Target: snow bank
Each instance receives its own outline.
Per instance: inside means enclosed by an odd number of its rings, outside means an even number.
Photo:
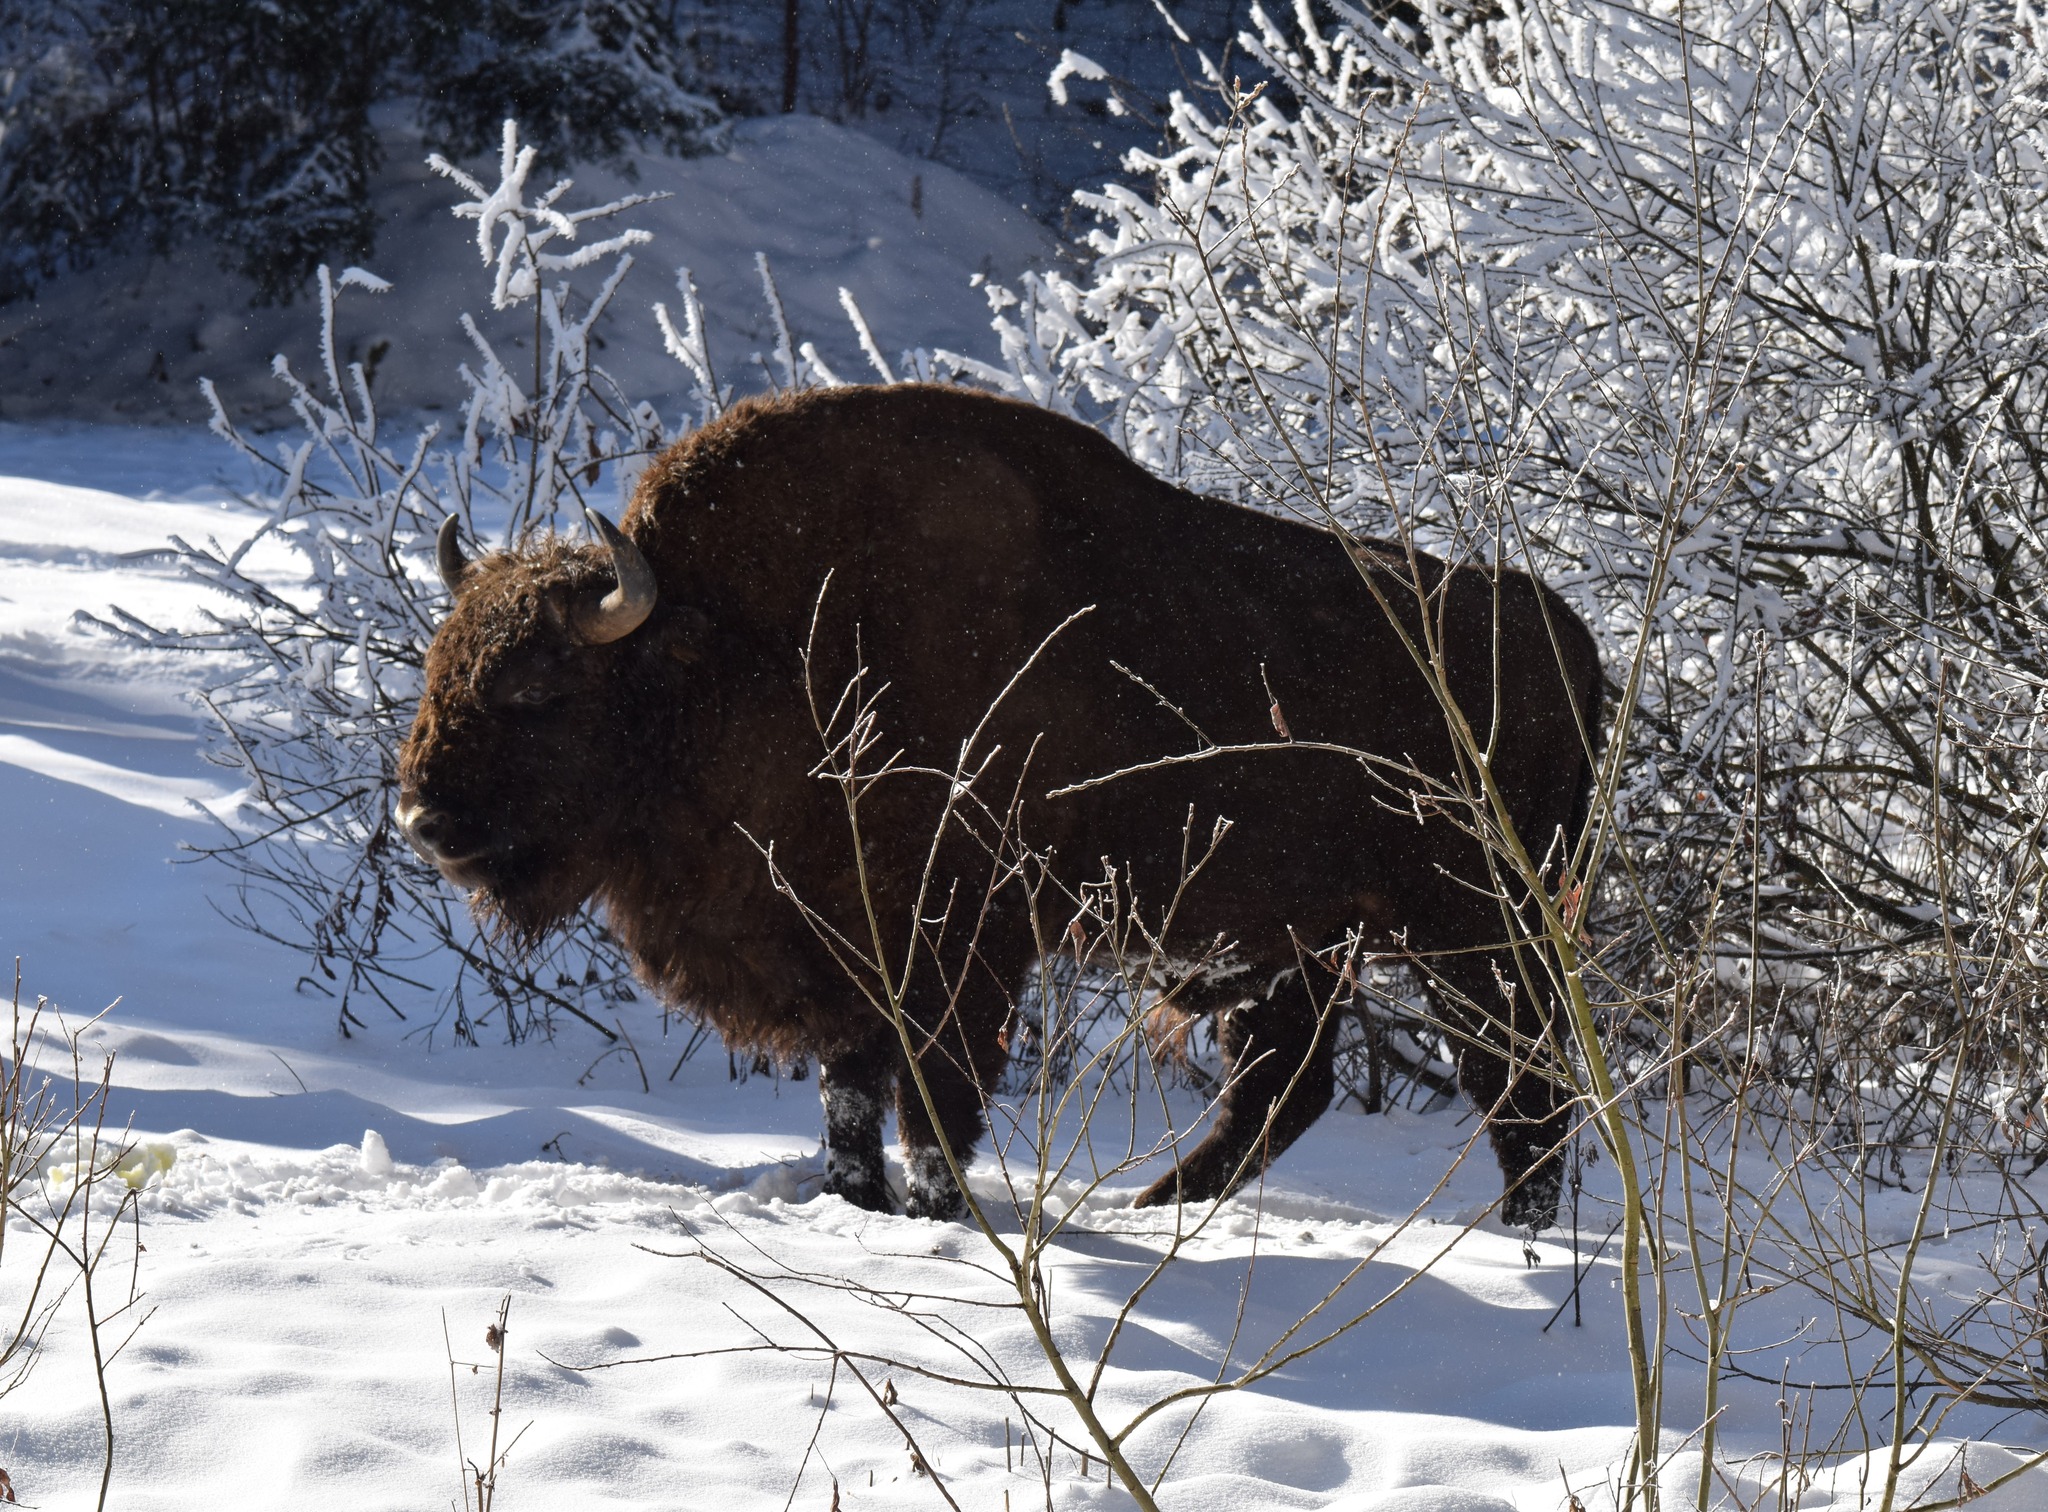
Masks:
[[[689,266],[708,305],[712,351],[723,381],[757,387],[750,357],[773,346],[752,259],[767,252],[799,339],[811,339],[836,370],[850,377],[870,374],[837,296],[840,285],[851,289],[889,361],[904,347],[936,345],[993,359],[997,348],[975,272],[1003,282],[1056,258],[1054,239],[1026,213],[943,165],[903,156],[867,137],[808,116],[743,121],[731,155],[684,160],[636,156],[632,180],[592,167],[575,172],[583,203],[637,191],[671,195],[629,218],[655,235],[622,290],[601,360],[635,396],[658,402],[673,419],[681,372],[663,351],[650,306],[672,296],[675,267]],[[0,420],[52,418],[205,421],[197,380],[212,377],[235,415],[284,418],[279,388],[268,376],[271,356],[285,352],[300,373],[315,373],[316,316],[305,304],[251,309],[249,283],[216,267],[205,250],[189,249],[169,261],[127,257],[51,283],[31,301],[0,308]],[[352,292],[343,298],[343,360],[373,364],[377,399],[387,412],[454,407],[462,397],[456,366],[474,355],[457,324],[465,310],[510,345],[529,339],[523,330],[486,321],[488,285],[465,251],[475,232],[449,215],[450,186],[428,174],[418,134],[394,131],[388,144],[376,249],[363,263],[393,287],[383,295]]]

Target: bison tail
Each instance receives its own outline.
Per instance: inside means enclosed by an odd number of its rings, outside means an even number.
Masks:
[[[1192,1064],[1190,1038],[1198,1018],[1179,1003],[1169,999],[1155,1003],[1146,1011],[1143,1021],[1144,1039],[1154,1064],[1184,1070]]]

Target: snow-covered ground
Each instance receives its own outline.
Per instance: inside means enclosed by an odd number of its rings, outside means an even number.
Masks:
[[[715,1046],[676,1066],[684,1040],[644,1004],[627,1019],[641,1066],[571,1026],[556,1043],[459,1048],[421,1011],[341,1040],[326,1000],[298,988],[299,960],[222,922],[210,899],[225,873],[175,861],[236,799],[226,773],[204,763],[190,696],[205,671],[79,629],[70,614],[121,606],[159,623],[188,622],[205,607],[154,551],[169,535],[234,540],[253,526],[236,456],[197,429],[0,422],[0,948],[21,956],[24,986],[79,1023],[117,1000],[85,1043],[115,1054],[112,1117],[177,1157],[140,1201],[147,1322],[111,1368],[116,1507],[424,1508],[458,1498],[454,1353],[463,1451],[480,1458],[489,1386],[483,1328],[510,1295],[504,1506],[779,1508],[889,1506],[944,1506],[889,1418],[843,1370],[763,1344],[818,1342],[768,1299],[686,1252],[701,1242],[740,1262],[954,1299],[933,1305],[1021,1381],[1045,1379],[1020,1319],[997,1309],[969,1229],[862,1213],[818,1196],[820,1116],[811,1083],[733,1078]],[[1434,1190],[1474,1131],[1463,1107],[1371,1118],[1332,1112],[1146,1294],[1103,1379],[1112,1418],[1254,1355],[1366,1258],[1335,1316],[1400,1293],[1336,1343],[1200,1413],[1173,1463],[1161,1504],[1206,1512],[1270,1506],[1369,1512],[1560,1512],[1575,1493],[1593,1508],[1624,1453],[1632,1410],[1611,1256],[1594,1259],[1574,1327],[1570,1245],[1467,1224],[1498,1191],[1483,1153]],[[913,214],[906,168],[813,122],[749,127],[736,160],[706,160],[646,265],[691,264],[715,311],[753,311],[751,250],[767,246],[802,334],[837,340],[836,286],[852,284],[885,344],[963,344],[977,299],[966,280],[996,245],[1031,256],[1035,228],[1008,243],[966,186],[927,176]],[[1126,1505],[1128,1498],[1063,1446],[1043,1476],[1005,1398],[899,1374],[894,1411],[960,1508]],[[29,1385],[0,1402],[0,1462],[25,1504],[88,1506],[99,1478],[99,1403],[74,1308],[67,1308]],[[1159,1248],[1161,1217],[1126,1207],[1145,1171],[1081,1212],[1046,1276],[1062,1342],[1086,1354]],[[1780,1361],[1796,1383],[1834,1365],[1810,1300],[1791,1291],[1745,1315],[1755,1382],[1732,1384],[1721,1429],[1748,1501],[1775,1482]],[[872,1295],[782,1287],[840,1346],[957,1364]],[[418,339],[389,380],[440,384],[454,306],[421,257],[422,302],[379,307],[390,328]],[[1968,1288],[1975,1238],[1932,1246],[1926,1286]],[[1907,1478],[1911,1494],[1954,1495],[1961,1466],[1934,1451]],[[262,364],[246,333],[207,353],[215,376],[243,379]],[[1188,1419],[1164,1416],[1133,1440],[1140,1465],[1159,1467]],[[2048,1476],[2013,1483],[1986,1509],[2048,1507]],[[1798,1505],[1856,1506],[1855,1464]],[[1979,1443],[1969,1473],[1988,1482],[2013,1456]],[[993,1198],[1001,1173],[985,1153],[973,1180]],[[1673,1484],[1693,1473],[1674,1435]],[[728,353],[763,337],[731,326]],[[1902,1194],[1875,1217],[1903,1221]]]
[[[487,1360],[481,1334],[501,1296],[512,1296],[506,1423],[525,1430],[506,1472],[506,1506],[772,1507],[829,1506],[836,1477],[843,1505],[941,1506],[882,1412],[842,1373],[827,1409],[828,1363],[748,1347],[798,1337],[792,1319],[686,1252],[699,1238],[747,1263],[837,1274],[900,1290],[990,1297],[991,1284],[954,1263],[979,1251],[968,1229],[861,1213],[817,1196],[819,1113],[811,1085],[757,1076],[734,1083],[715,1048],[668,1072],[680,1049],[647,1008],[630,1024],[652,1079],[573,1030],[556,1043],[457,1049],[422,1023],[379,1022],[343,1041],[323,1000],[295,991],[296,959],[221,922],[207,901],[222,873],[176,862],[178,845],[208,833],[187,802],[232,803],[183,700],[200,669],[143,656],[69,624],[68,611],[120,605],[173,620],[200,607],[147,550],[168,534],[233,536],[251,517],[231,500],[236,462],[219,444],[177,431],[0,426],[0,947],[23,957],[24,985],[79,1020],[120,999],[86,1042],[116,1053],[114,1117],[176,1149],[176,1166],[142,1198],[147,1324],[112,1367],[117,1507],[422,1507],[454,1501],[457,1457],[444,1318],[458,1361]],[[1403,1512],[1557,1512],[1568,1480],[1591,1504],[1623,1452],[1631,1405],[1610,1263],[1594,1266],[1581,1328],[1551,1316],[1570,1291],[1571,1251],[1483,1226],[1434,1257],[1495,1191],[1490,1160],[1471,1160],[1344,1293],[1362,1307],[1432,1259],[1427,1276],[1336,1344],[1204,1412],[1175,1463],[1164,1505],[1234,1512],[1247,1505]],[[1105,1401],[1129,1407],[1246,1358],[1366,1257],[1436,1182],[1471,1132],[1467,1113],[1330,1114],[1279,1164],[1259,1206],[1242,1199],[1147,1298],[1106,1375]],[[83,1506],[98,1481],[98,1404],[74,1314],[67,1311],[31,1384],[0,1404],[0,1461],[26,1503]],[[961,1507],[1043,1505],[1045,1490],[1003,1399],[904,1377],[897,1411]],[[1135,1181],[1088,1210],[1048,1278],[1066,1339],[1087,1346],[1156,1248],[1159,1218],[1122,1207]],[[842,1346],[908,1349],[902,1320],[842,1292],[797,1295]],[[1775,1386],[1735,1390],[1723,1432],[1743,1452],[1777,1443]],[[962,1305],[952,1310],[982,1345],[1028,1380],[1034,1354],[1018,1319]],[[1054,1506],[1124,1505],[1126,1498],[1064,1448],[1053,1457]],[[465,1448],[475,1457],[489,1375],[462,1371]],[[1155,1465],[1181,1425],[1168,1419],[1136,1442]],[[2038,1483],[1996,1493],[2010,1507],[2048,1505]],[[1936,1454],[1916,1480],[1953,1486],[1957,1466]],[[2004,1452],[1976,1447],[1970,1473],[1988,1481]],[[1757,1324],[1796,1333],[1802,1302]],[[657,1357],[728,1346],[741,1351],[692,1361]],[[649,1357],[651,1362],[591,1373],[568,1367]],[[1848,1487],[1801,1505],[1854,1505]],[[976,1184],[993,1196],[998,1176],[985,1157]]]
[[[1001,282],[1053,260],[1057,243],[1027,212],[944,165],[905,156],[864,135],[807,115],[741,121],[731,154],[682,160],[640,155],[630,180],[606,168],[578,168],[571,205],[592,205],[626,194],[667,196],[635,210],[626,222],[655,234],[620,288],[601,361],[636,397],[657,401],[686,389],[647,311],[659,299],[675,307],[675,269],[687,265],[705,299],[719,379],[744,391],[760,384],[751,359],[775,345],[753,257],[766,252],[798,341],[812,339],[829,363],[852,380],[873,378],[837,300],[842,285],[856,297],[888,359],[907,346],[939,346],[993,359],[985,296],[969,282],[977,272]],[[0,308],[0,421],[102,416],[205,424],[198,379],[213,379],[232,414],[289,422],[283,392],[269,376],[272,355],[286,353],[300,373],[316,374],[318,328],[305,299],[287,306],[252,306],[253,285],[218,266],[212,249],[195,244],[162,259],[135,253],[46,285],[33,299]],[[392,288],[380,297],[352,296],[340,334],[342,362],[364,361],[374,370],[373,393],[387,412],[452,407],[462,396],[449,383],[459,362],[476,358],[457,321],[469,312],[508,356],[530,343],[531,316],[494,320],[475,273],[474,224],[452,217],[453,185],[426,172],[420,133],[395,125],[388,131],[375,251],[363,262]]]

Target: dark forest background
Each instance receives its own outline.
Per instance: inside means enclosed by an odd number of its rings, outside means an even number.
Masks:
[[[1226,60],[1239,7],[1228,0],[1179,0],[1170,24],[1151,0],[0,0],[0,303],[32,294],[40,283],[120,249],[163,253],[196,240],[215,243],[223,263],[251,277],[265,301],[290,301],[320,263],[372,252],[371,186],[394,126],[421,130],[431,147],[459,160],[489,150],[508,115],[555,166],[581,160],[626,165],[633,153],[718,151],[733,118],[789,110],[815,113],[878,135],[897,150],[947,163],[1057,224],[1076,186],[1111,174],[1123,148],[1158,140],[1167,94],[1196,78],[1195,47]],[[1055,105],[1044,81],[1068,47],[1103,65],[1107,79],[1070,81],[1070,104]]]

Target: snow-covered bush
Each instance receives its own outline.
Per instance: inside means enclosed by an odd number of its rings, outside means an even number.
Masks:
[[[1603,642],[1611,703],[1592,825],[1555,896],[1477,794],[1468,812],[1499,850],[1504,917],[1551,943],[1581,1042],[1580,1086],[1622,1180],[1640,1436],[1620,1494],[1655,1505],[1670,1327],[1708,1367],[1698,1505],[1712,1499],[1717,1390],[1735,1312],[1759,1271],[1825,1296],[1843,1341],[1842,1399],[1873,1404],[1874,1504],[1890,1508],[1902,1464],[1960,1402],[2046,1407],[2036,1243],[1988,1268],[1971,1298],[1921,1296],[1913,1268],[1927,1224],[2026,1228],[2042,1206],[2011,1174],[2045,1157],[2042,930],[2048,560],[2048,81],[2034,0],[1800,0],[1767,8],[1524,0],[1487,8],[1425,6],[1406,24],[1304,0],[1285,22],[1259,9],[1242,43],[1266,77],[1179,98],[1165,148],[1136,160],[1152,191],[1102,190],[1088,269],[995,292],[1007,361],[984,378],[1102,425],[1148,467],[1195,487],[1470,561],[1529,566],[1569,596]],[[1870,1240],[1885,1185],[1912,1190],[1917,1213]],[[1737,1176],[1736,1148],[1770,1149],[1767,1177]],[[1576,876],[1598,883],[1584,941]],[[1722,1093],[1696,1126],[1686,1087]],[[1886,1341],[1852,1365],[1852,1337]]]
[[[395,1005],[392,989],[445,985],[447,953],[458,963],[450,1001],[458,1037],[497,1012],[514,1038],[567,1011],[612,1034],[599,1015],[606,1003],[631,997],[626,963],[601,926],[586,917],[532,958],[513,959],[476,934],[458,898],[408,848],[392,826],[397,749],[411,723],[425,647],[446,605],[431,546],[442,519],[455,514],[472,538],[508,544],[623,491],[666,433],[652,408],[632,401],[592,359],[592,334],[647,232],[606,226],[640,199],[566,210],[566,180],[542,192],[530,181],[536,153],[506,123],[496,185],[486,185],[437,157],[432,165],[463,190],[492,309],[529,308],[544,335],[538,361],[507,365],[471,317],[462,317],[476,354],[460,375],[468,390],[457,434],[443,438],[437,424],[399,444],[384,433],[361,365],[340,368],[335,337],[337,298],[350,289],[374,295],[386,285],[362,269],[318,273],[323,371],[308,380],[276,360],[304,434],[270,448],[241,434],[216,402],[214,429],[271,480],[258,501],[271,516],[256,536],[232,546],[173,542],[187,573],[224,594],[234,607],[194,629],[156,628],[124,615],[118,629],[150,644],[208,653],[222,672],[205,697],[219,730],[214,756],[249,782],[246,822],[206,849],[239,874],[237,922],[309,952],[308,985],[333,994],[343,1030],[356,1023],[365,996]],[[251,568],[252,549],[280,541],[304,571],[300,581]],[[686,325],[700,326],[686,286]]]
[[[529,955],[509,953],[475,929],[459,897],[409,849],[392,824],[398,749],[414,717],[424,653],[447,603],[433,560],[435,532],[453,514],[469,538],[508,547],[578,519],[587,504],[620,513],[644,464],[670,437],[656,409],[631,397],[595,360],[599,327],[648,232],[614,225],[645,196],[569,210],[570,180],[537,189],[536,150],[504,122],[496,183],[477,180],[437,155],[429,164],[464,193],[454,212],[474,222],[483,296],[494,312],[530,311],[535,346],[508,363],[470,315],[461,320],[476,355],[458,374],[467,392],[457,433],[444,437],[438,424],[396,443],[380,420],[362,365],[341,366],[335,330],[340,296],[375,297],[385,283],[362,268],[317,271],[322,371],[310,378],[275,360],[302,431],[280,445],[243,435],[215,400],[213,429],[268,479],[256,500],[270,518],[254,536],[235,544],[172,542],[185,572],[234,606],[198,627],[158,627],[122,613],[107,628],[157,647],[205,653],[220,671],[203,698],[217,728],[212,757],[247,780],[245,811],[217,843],[200,848],[238,874],[234,921],[308,954],[304,986],[332,995],[345,1033],[368,997],[400,1013],[398,996],[443,992],[455,1035],[467,1039],[492,1017],[515,1040],[571,1014],[614,1039],[606,1006],[633,998],[630,965],[599,920],[587,914]],[[694,425],[723,412],[734,390],[714,372],[695,286],[681,269],[676,313],[658,302],[653,319],[684,372]],[[788,326],[766,258],[756,259],[776,343],[764,380],[787,387],[842,381]],[[840,297],[878,370],[890,371],[847,292]],[[282,575],[264,550],[280,543],[297,569]]]
[[[1945,964],[1923,947],[1948,931],[1968,938],[1967,990],[1998,982],[2006,1010],[2031,1022],[2039,984],[2011,947],[2038,925],[2044,595],[2048,587],[2048,276],[2048,72],[2029,38],[2044,16],[2029,0],[1906,0],[1867,11],[1813,0],[1760,12],[1541,0],[1468,25],[1431,11],[1413,35],[1344,8],[1334,29],[1259,14],[1244,43],[1272,75],[1265,87],[1178,102],[1169,148],[1144,160],[1155,194],[1104,190],[1088,274],[1031,279],[1002,314],[1012,389],[1101,422],[1147,465],[1196,487],[1415,541],[1455,557],[1524,560],[1571,597],[1604,639],[1623,718],[1609,785],[1628,883],[1610,894],[1610,971],[1645,986],[1674,942],[1783,983],[1827,976],[1838,994],[1897,1001],[1892,1043],[1942,1037]]]

